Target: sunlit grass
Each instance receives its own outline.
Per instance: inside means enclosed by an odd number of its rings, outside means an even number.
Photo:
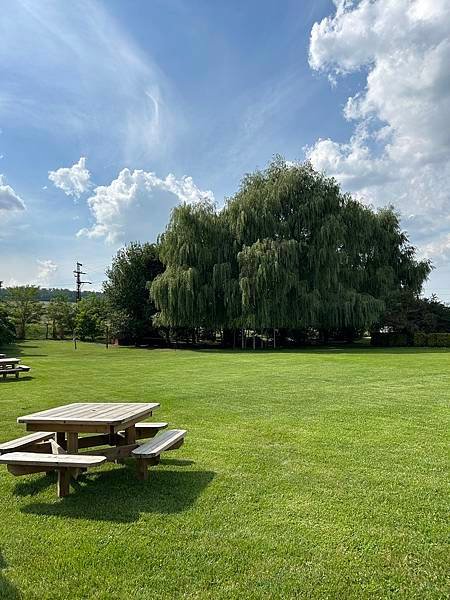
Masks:
[[[292,352],[243,352],[107,349],[98,345],[80,344],[76,353],[69,342],[29,342],[6,352],[22,352],[23,362],[31,366],[30,379],[0,381],[0,442],[22,434],[23,429],[15,423],[18,415],[75,401],[160,401],[162,406],[154,417],[189,431],[184,447],[166,455],[161,465],[151,471],[148,483],[136,480],[132,464],[103,466],[84,476],[68,498],[56,499],[54,477],[39,475],[17,478],[0,468],[0,598],[121,599],[213,598],[222,600],[248,598],[445,598],[447,593],[448,548],[447,544],[449,393],[450,351],[443,349],[393,349],[315,350]]]

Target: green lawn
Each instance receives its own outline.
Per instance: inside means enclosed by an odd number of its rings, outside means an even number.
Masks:
[[[252,352],[141,350],[80,344],[76,353],[69,342],[28,342],[7,352],[22,353],[23,362],[32,366],[31,377],[0,382],[0,442],[21,435],[22,429],[15,423],[17,415],[76,401],[160,401],[161,408],[154,417],[189,431],[184,447],[167,455],[145,483],[135,479],[132,465],[104,465],[84,476],[69,498],[56,499],[54,477],[39,475],[15,478],[0,466],[0,598],[71,599],[173,599],[406,598],[448,598],[448,464],[450,351],[445,349],[359,349]]]

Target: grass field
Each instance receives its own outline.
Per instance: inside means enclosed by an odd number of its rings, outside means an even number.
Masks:
[[[80,344],[76,353],[69,342],[33,341],[6,351],[21,354],[24,363],[32,366],[31,377],[0,382],[0,442],[22,434],[15,417],[34,411],[76,401],[160,401],[162,406],[154,417],[189,431],[183,448],[165,455],[161,465],[152,470],[147,483],[135,479],[132,465],[106,465],[90,472],[68,498],[56,499],[54,477],[36,474],[16,479],[0,466],[0,599],[178,599],[403,598],[408,599],[449,598],[448,504],[449,462],[448,458],[450,351],[443,349],[359,349],[252,352],[141,350]]]

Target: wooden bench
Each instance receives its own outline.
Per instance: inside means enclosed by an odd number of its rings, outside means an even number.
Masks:
[[[37,432],[6,442],[0,444],[0,455],[13,452],[19,450],[30,450],[37,451],[40,449],[38,447],[40,442],[46,441],[54,437],[54,432]]]
[[[141,445],[132,451],[132,455],[137,459],[138,477],[144,480],[148,478],[148,471],[147,469],[149,465],[155,465],[159,463],[161,453],[167,451],[174,450],[180,447],[184,442],[184,438],[187,432],[186,430],[169,430],[157,436],[152,440]]]
[[[164,422],[156,423],[158,422],[141,422],[135,424],[136,435],[136,439],[142,439],[151,438],[155,436],[161,429],[167,429],[168,423]],[[120,431],[119,434],[124,435],[125,431]]]
[[[22,372],[26,372],[30,371],[31,367],[24,365],[19,365],[19,366],[12,368],[0,368],[0,374],[3,375],[3,378],[6,379],[6,376],[10,374],[14,374],[17,380],[19,378],[19,374]]]
[[[0,464],[6,464],[9,472],[17,476],[40,472],[47,472],[56,469],[58,474],[57,487],[57,493],[58,497],[63,497],[68,495],[70,490],[70,481],[72,473],[77,472],[81,468],[85,469],[102,464],[106,461],[106,456],[97,456],[61,454],[42,454],[31,452],[12,452],[0,456]]]

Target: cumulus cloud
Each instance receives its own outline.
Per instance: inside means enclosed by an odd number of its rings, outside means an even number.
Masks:
[[[11,186],[7,185],[4,179],[4,175],[0,175],[0,211],[19,211],[25,209],[25,204],[24,202]]]
[[[48,285],[52,277],[56,272],[59,266],[51,260],[42,260],[38,259],[37,261],[38,268],[37,281],[39,285]]]
[[[90,173],[86,166],[86,157],[80,157],[79,161],[70,167],[63,167],[53,171],[49,171],[48,178],[58,188],[63,190],[65,194],[73,197],[78,198],[90,188]]]
[[[142,239],[155,239],[159,232],[160,223],[166,221],[172,208],[180,202],[196,203],[203,200],[214,201],[214,197],[212,191],[201,191],[190,176],[177,179],[174,175],[170,174],[163,180],[153,173],[140,170],[131,171],[126,168],[121,171],[116,179],[106,186],[100,186],[95,189],[93,194],[87,201],[94,220],[92,227],[81,229],[77,235],[93,238],[104,238],[106,242],[113,244]]]
[[[349,98],[344,109],[344,118],[354,123],[354,133],[349,141],[342,143],[329,139],[320,139],[306,151],[314,166],[336,177],[344,187],[376,205],[395,204],[416,228],[414,232],[417,239],[438,235],[440,226],[449,226],[446,220],[450,207],[450,68],[450,3],[446,0],[362,0],[357,3],[346,0],[336,0],[336,13],[314,24],[311,32],[309,61],[312,68],[326,73],[335,81],[349,73],[360,72],[365,76],[365,86]],[[427,245],[429,252],[437,252],[439,247],[431,241]]]

